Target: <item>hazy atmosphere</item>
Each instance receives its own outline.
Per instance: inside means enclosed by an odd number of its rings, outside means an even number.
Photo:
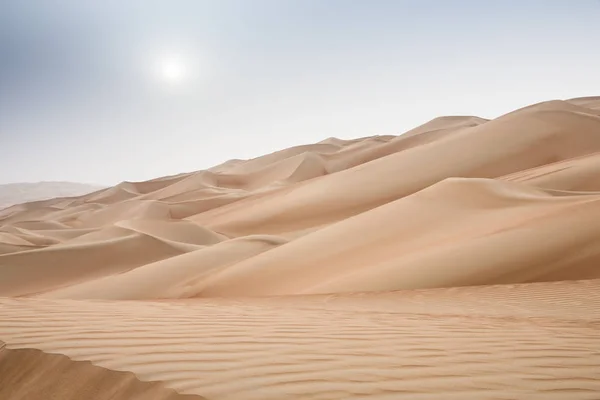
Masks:
[[[439,115],[469,114],[490,118],[537,101],[593,95],[600,91],[598,40],[600,33],[600,2],[596,1],[420,1],[269,0],[171,1],[39,1],[1,0],[0,5],[0,183],[51,180],[112,184],[125,180],[140,180],[206,168],[231,158],[249,158],[297,144],[316,142],[331,136],[346,138],[380,134],[398,134]]]
[[[0,400],[397,400],[600,399],[600,52],[600,1],[258,0],[0,0]]]

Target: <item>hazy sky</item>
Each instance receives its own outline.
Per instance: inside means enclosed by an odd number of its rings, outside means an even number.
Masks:
[[[0,183],[48,180],[64,180],[113,185],[124,180],[140,180],[206,168],[231,158],[249,158],[290,146],[320,141],[331,136],[346,138],[379,134],[398,134],[439,115],[466,114],[490,118],[532,103],[550,99],[600,95],[600,1],[572,0],[557,1],[299,0],[0,0]]]

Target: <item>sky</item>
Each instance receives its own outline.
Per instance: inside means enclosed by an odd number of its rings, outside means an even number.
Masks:
[[[108,185],[204,169],[234,158],[247,159],[291,146],[317,142],[329,137],[350,138],[374,135],[400,134],[441,115],[475,115],[491,119],[513,110],[540,101],[600,95],[600,1],[507,0],[503,1],[359,0],[0,0],[0,183],[51,181],[69,181]]]

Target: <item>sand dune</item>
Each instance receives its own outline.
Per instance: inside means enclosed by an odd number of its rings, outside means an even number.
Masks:
[[[595,110],[600,110],[600,96],[590,96],[592,97],[588,97],[576,98],[568,100],[569,103],[573,104],[590,109]]]
[[[4,296],[20,296],[39,292],[107,275],[124,272],[149,263],[194,250],[198,247],[168,241],[164,239],[159,240],[150,236],[114,227],[108,232],[102,232],[102,235],[83,242],[71,243],[28,251],[0,255],[0,268],[2,275],[0,282],[0,293]]]
[[[104,204],[112,204],[131,199],[138,197],[141,193],[130,191],[125,188],[121,184],[114,187],[109,188],[95,193],[82,199],[79,199],[77,202],[81,204],[85,203]]]
[[[401,135],[371,136],[349,140],[331,137],[315,144],[297,146],[248,160],[230,160],[209,169],[119,185],[83,195],[35,201],[0,210],[0,341],[7,344],[0,351],[0,399],[147,399],[516,399],[599,399],[600,387],[600,307],[600,111],[600,96],[534,104],[491,120],[470,116],[439,117]]]
[[[40,294],[39,297],[56,298],[87,299],[113,299],[118,300],[141,299],[167,299],[197,297],[205,287],[206,277],[239,262],[272,249],[285,243],[285,239],[265,236],[250,236],[223,242],[213,246],[204,248],[142,266],[125,273],[108,276]]]
[[[467,127],[436,141],[389,155],[344,171],[267,194],[259,199],[251,198],[201,214],[190,219],[218,231],[233,235],[256,233],[276,234],[290,230],[302,229],[312,225],[332,223],[416,192],[444,179],[452,176],[493,178],[554,162],[600,151],[600,117],[590,113],[584,113],[585,109],[563,102],[554,101],[528,108],[473,127]],[[469,153],[468,149],[478,149]],[[249,208],[253,212],[248,216]]]
[[[0,232],[0,240],[2,243],[15,245],[20,246],[33,246],[32,242],[18,233],[8,232]],[[13,228],[16,229],[18,228]]]
[[[594,153],[589,155],[573,158],[542,166],[522,171],[502,177],[499,179],[517,182],[522,182],[542,188],[562,190],[565,191],[600,192],[600,182],[597,177],[600,176],[600,153]]]
[[[236,265],[211,278],[203,295],[208,296],[239,295],[259,295],[372,291],[569,279],[600,278],[600,249],[595,238],[600,237],[600,226],[586,223],[589,219],[600,218],[600,195],[554,193],[541,191],[527,186],[484,179],[453,178],[443,181],[415,194],[334,224],[291,242],[279,248]]]
[[[102,227],[122,220],[139,219],[171,219],[168,205],[161,202],[145,200],[130,200],[115,204],[110,207],[102,208],[74,216],[65,221],[72,226],[81,228],[86,227]]]

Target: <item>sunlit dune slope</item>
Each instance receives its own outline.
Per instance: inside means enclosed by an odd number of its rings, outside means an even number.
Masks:
[[[38,297],[55,298],[88,299],[167,299],[196,297],[205,289],[207,278],[213,274],[226,269],[237,263],[286,243],[285,239],[263,235],[257,235],[234,239],[145,265],[127,272],[93,279],[61,289],[53,290],[49,286],[46,292],[40,293]]]
[[[430,143],[398,152],[332,175],[298,184],[263,196],[242,201],[201,214],[190,219],[218,231],[238,235],[253,233],[277,233],[335,222],[416,192],[448,177],[477,177],[494,178],[546,164],[600,151],[600,118],[590,110],[560,101],[553,101],[524,109],[485,123],[460,129]]]
[[[600,175],[600,153],[594,153],[587,155],[565,160],[518,172],[499,178],[503,180],[526,183],[530,185],[542,188],[581,192],[600,192],[600,181],[598,178]]]
[[[590,109],[600,111],[600,96],[589,96],[591,97],[586,97],[576,98],[568,100],[569,103],[584,107]]]
[[[107,275],[125,272],[137,267],[159,260],[179,255],[198,248],[194,246],[152,237],[144,234],[115,227],[101,232],[100,239],[87,242],[52,246],[44,248],[0,255],[0,269],[2,276],[0,280],[0,293],[4,296],[21,296],[64,286]]]
[[[128,182],[76,198],[54,199],[14,206],[0,213],[0,296],[30,295],[59,298],[138,299],[352,292],[600,278],[597,223],[600,189],[600,112],[597,108],[598,98],[583,98],[566,101],[550,101],[526,107],[492,120],[469,116],[439,117],[400,136],[373,136],[351,140],[329,138],[319,143],[294,147],[249,160],[232,160],[208,170],[184,173],[143,182]]]
[[[343,292],[367,290],[372,291],[571,279],[600,278],[600,247],[597,240],[600,235],[600,226],[588,222],[600,218],[600,195],[544,191],[522,185],[485,179],[452,178],[441,182],[417,193],[329,226],[273,250],[240,263],[209,277],[201,296],[258,295]]]

